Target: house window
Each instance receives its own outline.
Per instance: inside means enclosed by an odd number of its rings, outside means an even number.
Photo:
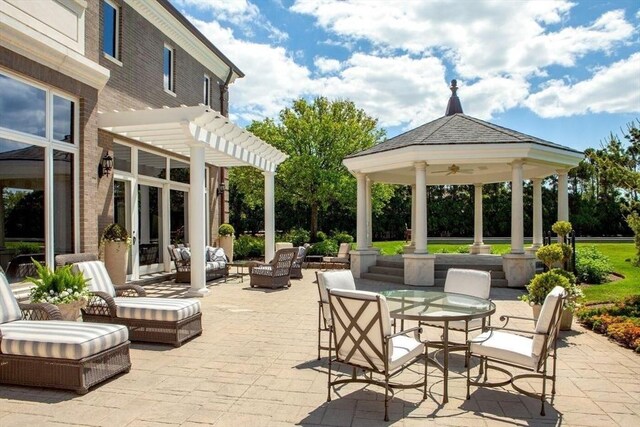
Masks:
[[[164,46],[163,63],[163,67],[164,89],[171,92],[175,92],[174,81],[174,49],[170,46],[166,45]]]
[[[210,104],[210,78],[209,76],[205,74],[204,76],[203,85],[203,104],[209,106]]]
[[[24,275],[34,275],[34,270],[27,267],[13,268],[19,264],[29,265],[31,258],[53,265],[54,254],[75,253],[78,233],[77,179],[78,161],[77,131],[77,101],[46,87],[0,72],[0,248],[26,248],[21,250],[29,256],[21,255],[11,249],[0,260],[0,265],[7,273],[10,283],[24,280]]]
[[[118,6],[108,0],[104,0],[103,5],[103,52],[113,58],[118,59],[119,17],[119,10]]]

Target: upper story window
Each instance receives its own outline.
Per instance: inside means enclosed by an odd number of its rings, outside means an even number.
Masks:
[[[203,85],[203,104],[209,106],[210,106],[210,91],[211,87],[210,84],[211,80],[209,76],[205,74],[204,76]]]
[[[104,0],[103,5],[103,52],[113,58],[118,59],[119,54],[118,50],[119,26],[119,9],[117,5],[108,0]]]
[[[170,45],[165,45],[163,55],[163,73],[164,89],[171,92],[175,92],[174,71],[174,50]]]

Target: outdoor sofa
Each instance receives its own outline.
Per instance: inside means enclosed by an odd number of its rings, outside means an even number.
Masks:
[[[168,245],[167,248],[171,259],[175,266],[176,272],[175,283],[189,283],[191,280],[191,249],[187,246],[179,244],[177,245]],[[206,281],[209,281],[226,276],[228,273],[228,258],[225,253],[223,248],[207,247],[206,260],[205,266],[206,270]]]
[[[82,311],[83,321],[88,322],[121,324],[128,327],[130,340],[135,341],[170,344],[179,347],[186,341],[202,334],[201,309],[199,300],[193,299],[147,298],[146,293],[142,287],[134,285],[113,285],[104,264],[100,261],[84,261],[95,256],[90,254],[66,255],[65,262],[74,261],[74,256],[83,261],[73,263],[74,270],[80,272],[89,280],[88,284],[92,295],[87,305]]]
[[[116,325],[63,321],[59,309],[54,305],[42,303],[38,304],[19,304],[13,294],[4,274],[0,272],[0,383],[6,384],[74,390],[78,395],[87,393],[89,388],[121,373],[129,372],[131,365],[127,327]]]

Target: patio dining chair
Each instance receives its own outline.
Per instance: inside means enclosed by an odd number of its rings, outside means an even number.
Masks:
[[[83,321],[102,323],[120,324],[128,327],[131,341],[137,341],[169,344],[179,347],[186,341],[202,334],[201,309],[199,301],[195,299],[147,298],[143,291],[136,297],[118,295],[118,289],[114,286],[104,265],[101,261],[87,261],[73,264],[75,271],[81,272],[88,281],[91,297],[87,305],[82,311]],[[138,286],[124,285],[134,289],[143,289]]]
[[[59,309],[55,305],[43,303],[27,304],[18,303],[4,274],[0,272],[0,383],[27,386],[74,390],[78,395],[87,393],[89,388],[119,374],[129,372],[131,365],[129,350],[128,330],[124,326],[68,321],[63,320]]]
[[[291,269],[293,262],[296,257],[298,252],[297,248],[285,248],[277,251],[274,256],[273,260],[269,263],[259,263],[250,268],[250,287],[267,287],[273,289],[283,287],[291,287],[290,281]]]
[[[420,340],[421,327],[417,327],[392,334],[388,307],[385,297],[376,293],[364,291],[337,289],[328,291],[332,322],[330,328],[333,338],[330,342],[329,349],[328,392],[327,401],[331,401],[331,388],[337,385],[351,383],[362,383],[376,385],[385,388],[384,411],[384,420],[388,421],[389,392],[393,395],[394,389],[423,388],[423,399],[426,399],[427,377],[427,368],[424,345]],[[420,382],[410,384],[390,382],[390,379],[412,364],[424,360],[424,376]],[[358,369],[363,369],[370,376],[357,377],[355,368],[352,377],[332,379],[332,367],[334,362],[346,364]],[[376,378],[382,375],[383,381]]]
[[[563,302],[566,298],[566,291],[558,285],[546,297],[533,332],[521,329],[507,328],[510,319],[533,320],[528,318],[513,316],[501,316],[500,320],[505,323],[499,327],[488,327],[489,330],[470,340],[466,354],[467,368],[467,399],[470,399],[470,386],[485,387],[500,387],[510,384],[517,391],[529,397],[539,398],[541,402],[541,415],[545,416],[546,385],[547,380],[552,380],[551,395],[555,394],[557,352],[556,344],[562,313]],[[540,394],[528,391],[516,385],[515,381],[523,378],[537,378],[542,379],[542,390]],[[471,380],[469,362],[471,357],[479,357],[481,369],[484,363],[484,380]],[[507,375],[508,379],[497,382],[488,382],[488,370],[496,370]],[[532,373],[514,375],[507,369],[493,365],[494,363],[522,369]],[[551,356],[553,365],[551,375],[548,374],[548,360]]]
[[[339,249],[337,256],[333,257],[323,257],[323,262],[328,263],[339,264],[343,264],[347,267],[351,266],[350,265],[350,243],[341,243]]]
[[[318,307],[318,361],[321,357],[321,350],[329,350],[329,346],[322,346],[322,332],[330,332],[331,318],[331,314],[329,306],[329,290],[334,289],[356,290],[355,280],[350,270],[332,270],[330,271],[317,271],[316,275],[319,294]],[[328,334],[329,341],[332,335]]]

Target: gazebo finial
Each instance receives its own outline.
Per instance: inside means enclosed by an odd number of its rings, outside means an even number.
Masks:
[[[457,83],[457,79],[452,79],[450,89],[452,94],[449,100],[446,111],[445,116],[449,116],[455,114],[463,114],[463,112],[460,101],[457,95],[457,89],[458,91]]]

